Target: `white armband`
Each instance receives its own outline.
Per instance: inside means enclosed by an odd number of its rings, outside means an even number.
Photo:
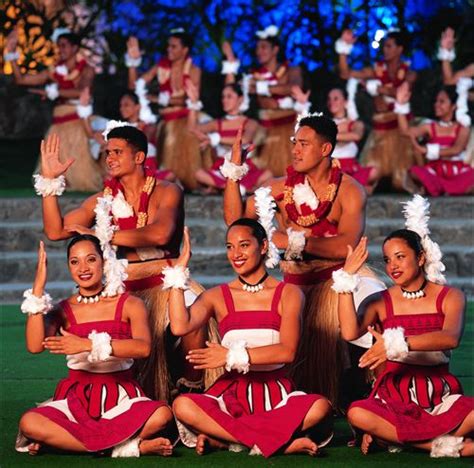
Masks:
[[[236,182],[241,180],[249,172],[249,167],[247,163],[243,163],[242,165],[237,165],[233,163],[226,158],[225,158],[224,162],[219,169],[221,173],[225,178],[230,179]]]
[[[377,96],[378,94],[378,89],[381,84],[382,84],[380,80],[375,79],[371,79],[366,82],[366,89],[368,93],[372,96]]]
[[[124,55],[125,60],[125,64],[127,68],[136,68],[140,66],[142,62],[142,57],[134,58],[130,57],[128,53],[125,53],[125,57]]]
[[[90,104],[85,106],[80,104],[76,106],[76,111],[78,115],[81,119],[86,119],[91,116],[93,112],[93,108]]]
[[[114,447],[111,454],[111,458],[134,457],[140,457],[139,445],[142,440],[138,437],[132,439],[128,439]]]
[[[302,255],[306,244],[306,239],[304,231],[295,230],[291,228],[287,228],[288,242],[288,246],[285,252],[284,256],[285,260],[298,260],[302,259]]]
[[[353,44],[348,43],[341,38],[335,42],[335,50],[337,54],[344,55],[350,55],[352,51],[353,47]]]
[[[298,101],[297,100],[294,104],[293,110],[298,114],[308,114],[310,110],[311,106],[311,102],[309,101],[302,103]]]
[[[435,143],[428,143],[426,146],[427,150],[426,157],[427,160],[432,161],[438,160],[440,157],[439,152],[440,154],[440,145]]]
[[[167,107],[169,104],[171,97],[170,93],[167,91],[163,91],[159,93],[158,98],[158,104],[163,107]]]
[[[248,352],[246,348],[247,343],[243,340],[238,340],[230,344],[227,354],[226,359],[225,369],[230,372],[231,370],[235,370],[240,373],[244,374],[248,372],[250,367],[249,360],[249,356]]]
[[[447,61],[451,62],[455,60],[456,56],[456,54],[454,48],[452,49],[446,49],[442,47],[439,47],[437,55],[438,60],[443,61]]]
[[[57,83],[51,83],[47,85],[46,84],[45,89],[46,95],[48,99],[53,101],[58,98],[59,94],[59,88]]]
[[[332,273],[333,284],[330,288],[338,294],[343,293],[353,293],[357,288],[360,282],[360,278],[358,274],[348,274],[343,268],[337,270]]]
[[[431,446],[430,457],[434,458],[447,457],[458,458],[460,457],[460,453],[464,446],[463,437],[458,437],[450,435],[442,435],[432,440]]]
[[[218,146],[221,140],[221,137],[219,133],[217,132],[210,132],[212,133],[208,133],[207,135],[210,141],[210,145],[214,148]]]
[[[21,311],[26,314],[32,315],[41,314],[46,314],[53,308],[52,299],[49,294],[45,293],[40,297],[35,296],[32,292],[32,289],[27,289],[23,294],[24,299],[21,305]]]
[[[397,327],[395,328],[389,328],[384,331],[383,335],[384,342],[384,346],[386,351],[387,359],[392,360],[396,360],[405,358],[408,354],[409,350],[408,345],[405,338],[404,331],[403,327]]]
[[[37,195],[40,195],[44,197],[49,196],[61,196],[65,190],[66,184],[66,180],[64,174],[52,179],[46,178],[39,174],[33,174],[34,182],[34,187]]]
[[[176,266],[172,267],[168,266],[162,269],[163,279],[163,284],[162,288],[166,289],[173,288],[182,289],[184,290],[189,288],[188,283],[190,276],[189,268],[186,268],[182,266]]]
[[[92,348],[87,358],[90,363],[106,361],[112,354],[111,337],[108,333],[104,332],[97,333],[94,329],[88,336],[92,343]]]
[[[222,69],[221,73],[224,74],[237,74],[240,66],[240,61],[234,61],[224,60],[222,63]]]
[[[194,102],[189,99],[186,100],[186,105],[189,110],[200,111],[203,107],[202,101],[199,100]]]
[[[14,52],[9,52],[5,54],[4,55],[4,59],[6,62],[10,62],[19,60],[20,56],[20,55],[17,50]]]
[[[258,95],[265,96],[271,96],[270,87],[270,82],[265,80],[259,80],[257,81],[256,82],[256,92]]]
[[[396,100],[394,107],[394,112],[397,114],[406,115],[410,113],[410,103],[408,102],[402,104],[397,101]]]
[[[278,106],[281,109],[293,109],[294,107],[294,100],[289,96],[287,96],[283,98],[277,100]]]

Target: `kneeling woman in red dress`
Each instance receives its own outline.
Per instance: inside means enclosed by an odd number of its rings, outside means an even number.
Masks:
[[[172,420],[172,413],[165,403],[148,399],[132,375],[133,359],[148,357],[150,350],[150,334],[146,309],[142,300],[127,293],[109,297],[105,296],[102,282],[104,261],[99,239],[90,235],[78,235],[68,245],[68,264],[72,279],[77,283],[79,291],[53,308],[50,296],[44,293],[46,278],[46,253],[42,242],[40,246],[37,271],[33,288],[25,293],[22,311],[28,314],[26,325],[26,344],[29,352],[38,353],[47,350],[54,354],[65,354],[70,375],[58,383],[53,398],[26,412],[20,420],[16,449],[34,454],[43,446],[74,452],[101,452],[112,448],[112,457],[137,457],[145,454],[172,455],[172,446],[169,439],[160,437]]]
[[[248,448],[254,454],[262,454],[267,457],[279,452],[290,453],[303,452],[312,455],[331,438],[331,406],[328,400],[319,395],[296,391],[286,372],[286,365],[292,363],[295,357],[300,335],[301,314],[305,298],[298,287],[281,282],[267,274],[264,264],[268,246],[265,230],[256,220],[239,219],[228,228],[226,245],[228,259],[238,277],[229,283],[221,285],[204,292],[190,309],[186,309],[182,289],[185,282],[175,277],[184,274],[190,255],[189,234],[185,234],[185,246],[178,262],[181,267],[165,273],[165,287],[171,273],[176,279],[168,284],[172,288],[170,296],[170,312],[171,330],[176,335],[182,335],[199,328],[213,317],[217,320],[222,344],[209,343],[207,348],[190,351],[187,359],[199,369],[225,367],[226,371],[203,395],[193,394],[182,395],[175,400],[173,406],[182,442],[189,447],[196,447],[197,454],[203,454],[208,448],[219,448],[239,451]]]

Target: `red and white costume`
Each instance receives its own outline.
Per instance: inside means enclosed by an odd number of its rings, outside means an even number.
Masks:
[[[189,398],[222,427],[242,444],[257,453],[261,453],[266,457],[270,456],[287,444],[301,425],[307,413],[315,401],[319,400],[322,396],[295,391],[293,383],[287,376],[284,364],[251,365],[248,374],[240,374],[234,371],[225,373],[203,394],[186,394],[181,397]],[[278,313],[278,306],[285,283],[281,282],[276,289],[270,310],[252,310],[236,311],[229,286],[225,283],[221,288],[228,313],[219,323],[219,331],[222,338],[222,345],[228,347],[232,343],[239,340],[246,340],[248,348],[272,345],[280,342],[280,331],[281,317]],[[196,444],[196,434],[178,421],[178,426],[181,438],[185,445],[193,448]]]
[[[474,407],[474,398],[463,395],[461,384],[449,371],[449,351],[409,351],[408,356],[401,361],[387,361],[385,371],[377,380],[369,399],[355,401],[351,407],[358,407],[372,412],[385,419],[395,426],[399,442],[411,442],[427,440],[449,433],[461,424]],[[382,292],[386,310],[386,319],[382,322],[383,330],[403,326],[406,336],[413,336],[441,330],[445,318],[442,307],[444,298],[450,289],[445,286],[440,292],[436,300],[436,313],[395,314],[391,297],[388,291]]]
[[[421,181],[427,192],[430,196],[451,195],[464,195],[474,187],[474,169],[463,161],[464,151],[460,154],[449,158],[441,158],[435,161],[428,162],[423,166],[415,166],[410,169],[410,173],[414,175]],[[430,126],[431,130],[431,137],[429,143],[439,144],[441,149],[452,147],[455,143],[462,127],[459,123],[454,126],[454,132],[449,135],[441,135],[437,133],[437,124],[433,121]]]
[[[87,360],[88,352],[66,356],[69,375],[58,383],[53,398],[28,411],[37,413],[51,420],[63,428],[82,443],[88,451],[94,452],[105,450],[125,441],[136,434],[143,426],[152,414],[165,403],[149,399],[132,376],[133,359],[112,357],[104,361],[91,363]],[[60,303],[70,324],[67,331],[80,337],[87,338],[92,331],[107,332],[113,340],[132,339],[130,323],[122,320],[123,306],[128,297],[128,293],[119,296],[114,319],[78,323],[67,300]],[[29,440],[19,434],[16,446],[16,451],[28,451]]]

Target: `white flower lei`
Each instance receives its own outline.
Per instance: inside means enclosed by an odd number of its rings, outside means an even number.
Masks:
[[[306,178],[304,183],[296,184],[293,189],[293,198],[298,207],[304,203],[310,207],[313,210],[317,209],[319,204],[319,200],[309,184]]]

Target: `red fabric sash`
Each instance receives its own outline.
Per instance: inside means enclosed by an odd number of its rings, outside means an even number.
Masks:
[[[152,288],[161,285],[163,282],[163,276],[160,272],[160,274],[155,275],[140,279],[132,280],[128,280],[124,281],[125,286],[127,291],[133,292],[134,291],[139,291]]]
[[[80,118],[75,112],[70,114],[66,114],[62,116],[53,117],[52,123],[55,124],[62,124],[68,122],[69,122],[81,119]]]
[[[292,115],[290,115],[283,117],[272,119],[266,119],[260,120],[260,124],[265,128],[272,128],[288,124],[292,124],[295,122],[296,118],[296,114]]]
[[[180,109],[175,111],[164,113],[163,112],[162,117],[165,122],[169,122],[175,120],[176,120],[188,117],[189,111],[186,107],[186,109]]]
[[[343,267],[345,263],[341,263],[324,269],[319,271],[298,274],[286,273],[284,275],[284,281],[287,283],[293,284],[301,286],[306,285],[315,285],[327,281],[332,277],[332,273],[337,270]]]

